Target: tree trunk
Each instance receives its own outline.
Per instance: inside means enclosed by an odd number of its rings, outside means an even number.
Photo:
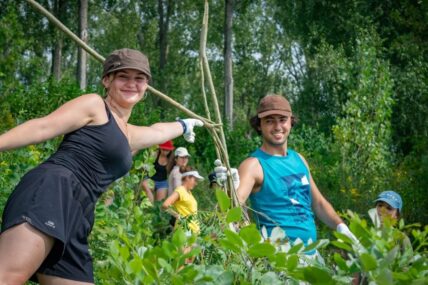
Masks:
[[[233,127],[233,86],[232,63],[232,28],[233,6],[233,0],[225,0],[225,12],[224,35],[224,71],[225,93],[225,113],[226,121],[230,127]]]
[[[80,0],[79,11],[79,33],[81,40],[87,43],[88,41],[88,0]],[[87,68],[87,53],[80,47],[78,47],[78,55],[77,76],[77,80],[79,83],[80,89],[86,89],[87,85],[86,66]]]
[[[168,45],[168,36],[169,20],[172,10],[171,6],[173,5],[171,0],[166,1],[167,3],[163,0],[158,0],[159,23],[159,45],[160,49],[159,66],[160,71],[162,71],[167,63]],[[166,15],[164,14],[166,9]]]
[[[61,78],[61,66],[62,50],[63,42],[62,38],[59,34],[57,30],[55,33],[57,38],[52,54],[52,70],[53,76],[56,81],[59,81]]]
[[[165,67],[167,63],[168,55],[168,39],[169,21],[172,14],[172,10],[173,0],[158,0],[159,25],[159,37],[158,35],[160,52],[159,57],[159,64],[158,85],[160,90],[164,91],[167,87],[167,81],[164,75]],[[159,101],[154,103],[157,105],[163,104],[157,99]],[[161,118],[163,117],[163,113],[161,111]]]
[[[62,57],[63,39],[63,35],[60,30],[55,29],[54,32],[55,37],[55,42],[52,53],[52,73],[55,80],[58,81],[61,79],[62,73]],[[54,4],[54,12],[57,18],[63,23],[64,18],[66,2],[65,0],[56,0]]]

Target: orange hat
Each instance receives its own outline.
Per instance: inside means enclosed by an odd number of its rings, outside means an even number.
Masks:
[[[172,141],[170,140],[168,141],[167,141],[159,145],[160,150],[161,149],[168,150],[174,150],[175,147],[174,146]]]

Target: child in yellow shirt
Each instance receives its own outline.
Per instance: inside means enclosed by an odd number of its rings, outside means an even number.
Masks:
[[[196,216],[198,208],[197,202],[191,192],[194,189],[198,182],[198,180],[203,180],[203,177],[199,175],[197,171],[192,169],[190,166],[185,166],[180,168],[182,179],[182,185],[177,187],[174,191],[163,203],[162,208],[166,210],[178,219],[180,217],[185,217]],[[187,226],[194,234],[198,234],[200,231],[199,223],[195,218],[191,218]],[[172,205],[175,209],[175,211],[170,208]]]

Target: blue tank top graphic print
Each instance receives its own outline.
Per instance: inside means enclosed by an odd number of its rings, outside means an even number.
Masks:
[[[287,156],[272,156],[258,149],[250,155],[257,158],[263,170],[263,183],[259,192],[250,194],[251,207],[258,212],[263,213],[263,215],[255,213],[253,215],[256,223],[259,228],[265,226],[269,234],[275,226],[279,226],[285,231],[286,235],[292,242],[299,237],[306,245],[310,238],[314,243],[317,238],[314,217],[311,206],[312,202],[309,171],[301,158],[295,151],[288,149]]]

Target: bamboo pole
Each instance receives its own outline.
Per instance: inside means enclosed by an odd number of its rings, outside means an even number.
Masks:
[[[200,45],[200,52],[201,72],[202,88],[205,88],[205,78],[204,74],[206,73],[206,77],[212,97],[216,119],[220,126],[220,128],[216,130],[212,130],[211,134],[216,145],[216,150],[217,156],[224,164],[227,169],[229,174],[231,173],[231,168],[228,155],[226,142],[222,125],[222,120],[219,108],[216,94],[207,58],[206,53],[206,43],[207,41],[208,27],[209,5],[207,0],[205,0],[204,11],[201,34]],[[238,199],[236,191],[234,187],[233,182],[230,175],[229,175],[225,186],[227,191],[232,199],[233,206],[241,206]],[[244,220],[249,221],[248,215],[244,212]],[[206,96],[205,95],[203,100],[206,100]],[[205,105],[208,106],[207,102],[205,101]]]
[[[209,88],[211,92],[213,104],[214,104],[214,109],[217,121],[220,126],[219,131],[222,144],[225,150],[224,154],[223,152],[224,157],[223,161],[228,163],[229,159],[228,156],[226,140],[225,140],[221,115],[219,109],[216,93],[214,86],[208,61],[206,54],[206,43],[207,39],[208,23],[209,5],[207,0],[205,0],[204,13],[202,26],[200,46],[200,57],[202,60],[203,70],[206,74],[207,79]]]

